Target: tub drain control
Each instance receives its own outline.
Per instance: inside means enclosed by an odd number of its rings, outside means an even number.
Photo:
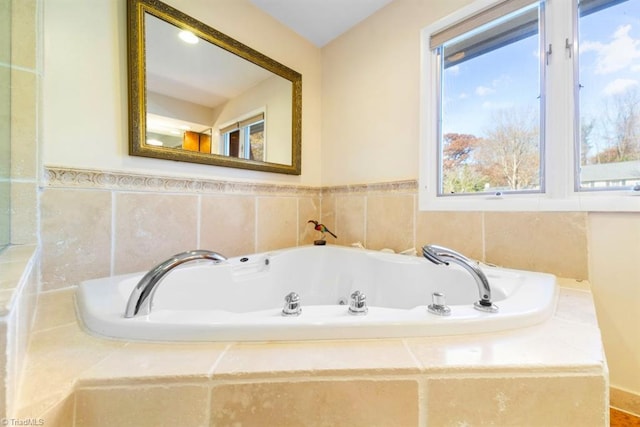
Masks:
[[[366,295],[357,290],[350,295],[349,306],[348,313],[354,315],[363,315],[367,314],[368,310],[366,299]]]
[[[291,292],[285,296],[285,302],[284,306],[282,310],[282,316],[298,316],[302,313],[302,308],[300,304],[300,298],[298,294],[294,292]]]
[[[451,313],[451,309],[446,304],[446,299],[444,294],[439,292],[433,292],[432,295],[432,304],[427,306],[428,312],[441,316],[449,316]]]

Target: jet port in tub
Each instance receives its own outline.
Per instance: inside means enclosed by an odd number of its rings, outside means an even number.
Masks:
[[[131,293],[146,273],[138,273],[84,281],[79,285],[76,297],[78,314],[87,329],[97,335],[129,340],[172,341],[251,341],[376,338],[475,334],[527,327],[545,321],[554,313],[558,293],[555,275],[485,266],[475,266],[483,272],[491,287],[491,302],[497,309],[488,312],[477,310],[479,285],[467,268],[457,264],[444,262],[439,265],[424,258],[330,245],[297,247],[231,258],[191,262],[172,269],[152,291],[153,303],[148,313],[124,317]]]

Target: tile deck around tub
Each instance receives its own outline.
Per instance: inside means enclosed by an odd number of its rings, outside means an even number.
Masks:
[[[184,420],[192,420],[197,425],[224,425],[269,420],[273,423],[322,425],[322,420],[354,425],[436,425],[443,421],[470,422],[474,419],[487,419],[504,424],[510,421],[533,425],[537,413],[550,409],[545,422],[566,419],[579,420],[581,425],[608,425],[608,374],[600,335],[588,283],[560,279],[561,290],[556,315],[542,324],[519,330],[488,334],[400,339],[221,343],[152,343],[111,340],[88,335],[65,310],[54,310],[49,304],[70,308],[75,287],[42,295],[23,376],[17,418],[44,417],[49,425],[64,425],[75,418],[75,425],[109,425],[110,416],[117,407],[119,425],[127,425],[127,413],[140,425],[141,416],[133,416],[140,410],[151,413],[179,411]],[[544,388],[548,386],[564,391],[550,399]],[[189,395],[189,407],[176,403]],[[365,393],[368,399],[354,398]],[[455,421],[449,412],[458,414]]]

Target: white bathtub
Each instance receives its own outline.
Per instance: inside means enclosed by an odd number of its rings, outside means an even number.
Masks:
[[[529,326],[545,321],[555,310],[557,287],[554,275],[482,266],[492,288],[492,297],[499,310],[496,314],[476,311],[472,304],[479,299],[478,289],[471,275],[458,266],[435,265],[424,258],[335,246],[305,246],[233,258],[220,265],[205,261],[179,267],[169,273],[158,287],[150,315],[125,319],[123,315],[130,292],[144,273],[90,280],[80,283],[76,297],[78,314],[87,329],[97,335],[130,340],[175,341],[246,341],[403,337],[485,333]],[[366,315],[356,316],[348,313],[348,297],[356,289],[366,294],[369,309]],[[452,311],[450,317],[439,316],[426,311],[434,292],[443,292]],[[302,314],[286,318],[281,314],[285,295],[293,291],[300,295]]]

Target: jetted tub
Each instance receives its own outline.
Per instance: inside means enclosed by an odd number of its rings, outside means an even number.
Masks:
[[[150,315],[131,318],[123,317],[130,292],[145,273],[139,273],[85,281],[80,284],[76,296],[78,314],[88,330],[97,335],[130,340],[177,341],[248,341],[401,337],[484,333],[524,327],[546,321],[555,309],[558,292],[554,275],[480,265],[491,285],[493,302],[500,308],[497,313],[480,312],[472,307],[479,297],[478,287],[470,274],[457,265],[435,265],[424,258],[337,246],[305,246],[231,258],[221,264],[205,261],[182,265],[170,272],[158,286]],[[365,294],[368,307],[367,315],[349,314],[349,297],[356,289]],[[427,312],[434,292],[443,293],[452,313],[446,317]],[[299,294],[302,311],[299,316],[283,316],[284,297],[291,292]]]

